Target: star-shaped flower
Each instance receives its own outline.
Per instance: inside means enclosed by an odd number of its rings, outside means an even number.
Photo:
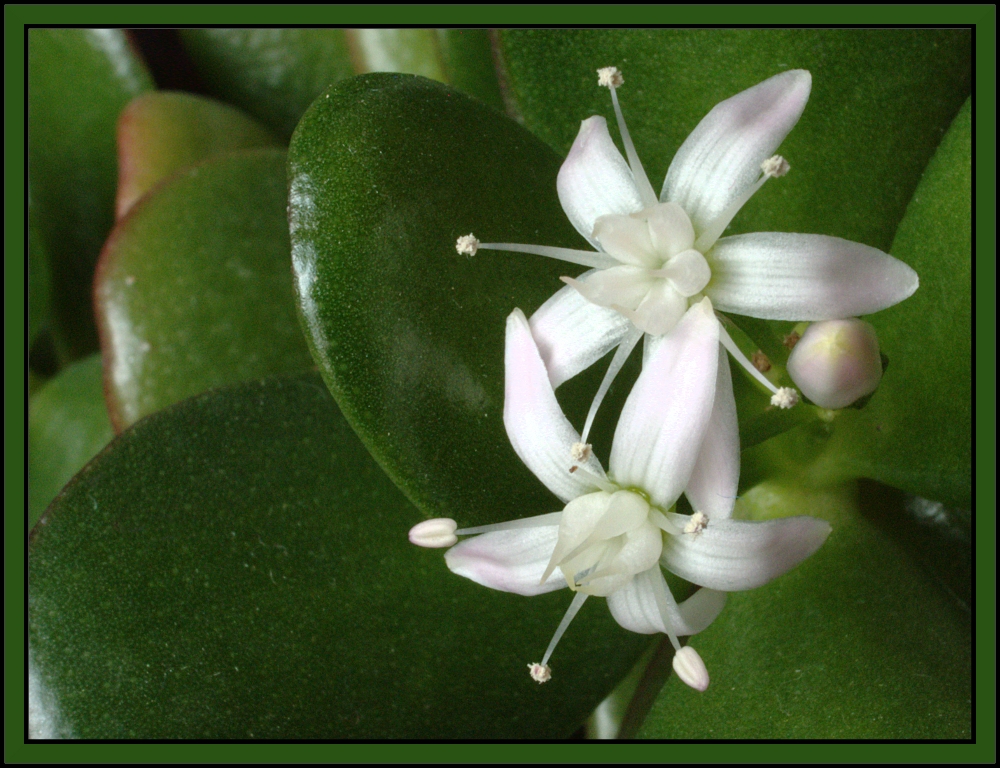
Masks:
[[[723,608],[726,592],[758,587],[796,565],[821,545],[830,531],[828,523],[806,516],[756,523],[731,519],[739,473],[739,442],[728,360],[718,341],[720,328],[707,298],[687,311],[674,329],[657,343],[627,400],[615,431],[608,474],[562,413],[544,363],[524,314],[516,309],[507,320],[504,423],[514,449],[531,471],[566,505],[561,512],[457,531],[455,521],[440,519],[424,522],[411,529],[410,540],[422,546],[451,546],[458,535],[481,534],[453,546],[444,556],[451,571],[491,588],[532,596],[568,586],[577,593],[539,664],[530,665],[532,677],[542,683],[550,677],[548,661],[565,630],[588,596],[605,597],[618,624],[639,633],[666,632],[677,651],[673,668],[686,683],[703,691],[708,684],[708,673],[694,649],[682,648],[677,637],[693,635],[707,627]],[[677,605],[664,578],[661,566],[704,588]],[[697,512],[693,515],[676,514],[674,506],[683,492]]]
[[[537,310],[529,321],[554,387],[577,374],[616,347],[620,347],[588,418],[588,426],[605,391],[643,332],[655,337],[671,331],[689,307],[707,295],[717,309],[764,319],[801,321],[839,319],[877,312],[906,298],[918,288],[917,274],[904,263],[872,247],[831,236],[787,233],[758,233],[720,237],[738,211],[768,179],[786,174],[790,165],[774,152],[802,114],[811,90],[811,74],[804,70],[785,71],[718,104],[705,116],[675,154],[658,199],[636,154],[615,93],[623,80],[620,72],[612,66],[599,71],[599,84],[609,87],[628,161],[621,157],[601,116],[586,119],[557,177],[557,193],[568,219],[596,251],[507,243],[481,243],[471,234],[458,239],[458,251],[471,254],[481,248],[532,253],[593,268],[575,278],[562,278],[568,284]],[[774,393],[772,403],[786,407],[794,403],[793,390],[779,390],[752,366],[723,329],[719,340],[755,378]]]

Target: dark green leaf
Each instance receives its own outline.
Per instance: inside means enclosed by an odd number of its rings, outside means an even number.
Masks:
[[[870,477],[926,497],[969,509],[971,505],[972,313],[971,104],[967,101],[925,172],[894,241],[892,253],[913,266],[920,276],[920,289],[904,303],[869,318],[878,331],[881,349],[888,355],[888,366],[878,390],[861,411],[845,411],[836,424],[831,450],[842,463],[845,472]]]
[[[278,141],[265,128],[238,110],[210,99],[179,92],[154,92],[134,99],[123,112],[118,124],[119,180],[116,204],[117,217],[122,217],[140,197],[155,185],[179,169],[222,152],[252,147],[276,145]]]
[[[169,404],[212,387],[278,372],[308,369],[312,364],[295,314],[286,211],[285,151],[272,148],[230,153],[183,170],[137,205],[116,227],[103,254],[97,277],[96,298],[107,370],[107,397],[113,423],[120,429]]]
[[[315,359],[350,423],[397,483],[428,514],[454,516],[462,525],[494,522],[553,510],[560,504],[522,464],[511,447],[502,424],[505,319],[518,306],[529,314],[558,289],[567,265],[542,258],[482,251],[472,259],[456,254],[455,239],[471,230],[488,240],[585,246],[563,215],[554,190],[560,159],[524,129],[454,90],[420,77],[381,74],[358,77],[335,87],[313,105],[300,124],[290,150],[292,242],[301,311]],[[580,376],[568,385],[564,403],[580,424],[603,372],[595,365],[592,377]],[[606,434],[595,430],[594,445],[606,451],[611,447]]]
[[[836,235],[886,250],[924,168],[971,88],[971,36],[968,30],[894,29],[767,29],[559,30],[503,30],[498,40],[509,104],[522,116],[526,126],[560,152],[566,153],[578,131],[580,122],[596,112],[615,122],[608,91],[597,86],[596,68],[615,64],[624,72],[625,85],[617,91],[636,149],[657,192],[672,158],[688,134],[716,103],[784,70],[802,68],[812,71],[812,95],[801,119],[780,148],[793,167],[789,175],[766,185],[735,218],[731,232],[786,231]]]
[[[100,355],[93,355],[64,369],[31,398],[28,425],[28,527],[32,527],[52,500],[67,482],[110,441],[113,435],[104,400]]]
[[[56,733],[86,738],[394,738],[417,739],[486,738],[534,739],[569,736],[637,659],[648,639],[619,629],[600,599],[588,602],[557,649],[553,680],[541,688],[529,678],[525,664],[538,660],[570,599],[566,591],[530,598],[488,590],[448,572],[439,551],[418,549],[407,542],[407,528],[422,518],[374,463],[338,412],[318,375],[310,374],[221,389],[156,414],[122,435],[69,485],[32,534],[29,556],[32,683]]]
[[[693,739],[966,739],[971,737],[971,637],[967,614],[924,573],[876,522],[886,498],[859,497],[853,486],[816,492],[771,483],[756,487],[742,496],[737,508],[756,519],[806,513],[829,520],[834,528],[824,547],[797,568],[760,589],[731,595],[723,613],[710,628],[690,640],[708,667],[713,682],[705,693],[694,692],[674,677],[668,680],[638,736],[642,738]]]
[[[50,328],[51,306],[51,280],[49,260],[37,221],[36,209],[29,201],[28,261],[27,270],[28,294],[28,342],[29,346],[34,342],[40,332]]]
[[[56,336],[61,356],[73,358],[97,348],[92,305],[93,270],[101,247],[113,223],[116,176],[115,126],[120,110],[135,96],[153,87],[143,63],[134,54],[123,31],[103,29],[34,29],[28,32],[29,104],[29,171],[33,201],[38,208],[38,222],[51,262]]]

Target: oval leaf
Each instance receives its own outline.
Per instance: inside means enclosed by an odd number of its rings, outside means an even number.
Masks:
[[[62,358],[74,358],[98,348],[91,299],[94,269],[100,249],[113,224],[116,171],[115,123],[121,110],[133,97],[154,87],[144,65],[134,54],[123,31],[108,29],[32,29],[28,31],[28,137],[31,192],[44,242],[51,260],[56,339]]]
[[[29,633],[34,700],[42,703],[48,729],[32,734],[97,738],[539,739],[568,737],[637,659],[647,639],[620,629],[599,600],[585,606],[557,650],[552,681],[540,688],[528,675],[526,662],[537,661],[570,600],[566,591],[530,598],[487,590],[447,571],[440,551],[418,549],[407,542],[407,528],[422,519],[363,449],[315,373],[216,390],[154,415],[122,435],[69,485],[33,532],[29,548],[30,582]]]
[[[260,124],[238,110],[207,98],[179,92],[155,92],[138,97],[128,105],[119,118],[117,130],[119,173],[115,215],[121,219],[139,198],[159,182],[181,168],[220,153],[233,150],[278,144],[276,138]]]
[[[142,201],[117,225],[103,253],[96,280],[96,300],[106,372],[106,389],[111,419],[118,430],[167,405],[211,387],[277,372],[308,369],[312,364],[296,318],[289,262],[289,245],[286,212],[285,151],[262,149],[229,154],[184,170]]]

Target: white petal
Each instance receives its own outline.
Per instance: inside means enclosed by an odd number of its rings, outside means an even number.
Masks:
[[[585,581],[582,591],[592,595],[605,597],[624,587],[635,574],[658,566],[663,544],[663,533],[650,523],[628,532],[618,541],[622,543],[621,549],[606,562],[601,562],[595,572],[609,574]]]
[[[556,293],[535,312],[529,320],[531,331],[547,370],[552,387],[556,388],[594,363],[622,342],[631,327],[629,320],[614,309],[597,305],[585,298],[573,286],[567,286]],[[577,279],[583,282],[597,271],[592,269]]]
[[[755,181],[761,172],[759,164],[772,155],[802,114],[811,89],[811,74],[804,70],[791,70],[772,77],[716,105],[691,133],[677,152],[669,168],[660,199],[680,204],[691,218],[697,232],[701,232]]]
[[[582,121],[579,133],[557,176],[557,192],[564,211],[575,228],[597,249],[598,245],[593,236],[594,227],[598,217],[609,214],[628,214],[641,210],[643,206],[632,172],[609,135],[604,117],[595,116]]]
[[[581,439],[564,415],[556,399],[547,371],[533,339],[528,323],[521,310],[517,309],[508,317],[506,330],[504,423],[514,450],[529,469],[561,500],[567,501],[595,489],[577,473],[568,472],[574,464],[571,454],[572,446]],[[592,456],[580,465],[592,474],[604,478],[604,472],[597,459]]]
[[[669,281],[660,279],[656,281],[633,313],[628,315],[636,327],[653,336],[660,336],[669,332],[676,326],[686,312],[688,302],[673,286]]]
[[[918,275],[908,265],[872,247],[830,236],[787,233],[753,233],[720,239],[707,255],[714,276],[705,291],[719,309],[759,318],[797,321],[837,319],[873,313],[893,305],[912,295],[919,285]]]
[[[670,571],[695,584],[723,591],[747,590],[760,586],[789,570],[816,551],[826,539],[831,529],[828,523],[816,518],[802,516],[760,522],[737,520],[711,520],[701,533],[667,536],[661,561]],[[688,519],[682,515],[670,515],[671,519],[681,526]]]
[[[446,564],[451,571],[489,588],[530,596],[548,592],[567,586],[561,573],[557,570],[543,584],[539,584],[558,538],[558,525],[486,533],[460,542],[445,553]]]
[[[687,486],[712,409],[718,364],[718,323],[709,301],[705,300],[689,309],[676,327],[658,344],[655,352],[646,363],[623,408],[615,434],[609,465],[616,482],[624,486],[636,486],[648,493],[653,503],[665,509],[673,504]]]
[[[712,415],[693,471],[685,492],[693,508],[706,514],[711,520],[731,517],[737,491],[740,469],[740,446],[737,416],[728,356],[720,344],[718,371]]]
[[[609,609],[619,625],[631,631],[644,634],[667,633],[656,599],[653,579],[664,580],[658,566],[638,574],[621,589],[607,596]],[[710,625],[723,609],[726,601],[726,593],[707,589],[701,589],[673,610],[673,601],[668,602],[670,627],[669,631],[677,636],[690,636],[702,631]],[[668,588],[663,582],[662,589]]]

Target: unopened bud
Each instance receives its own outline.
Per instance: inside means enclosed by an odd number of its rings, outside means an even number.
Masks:
[[[436,518],[421,522],[411,528],[409,532],[409,541],[415,545],[427,548],[439,548],[450,547],[457,543],[457,537],[455,533],[457,525],[453,519],[447,518]]]
[[[698,691],[705,691],[709,685],[709,677],[706,666],[698,653],[691,646],[685,646],[676,651],[672,664],[674,671],[684,683]]]
[[[824,321],[810,324],[790,354],[787,369],[790,376],[806,397],[823,408],[834,409],[844,408],[877,388],[882,375],[882,367],[876,331],[865,321],[853,319]]]

